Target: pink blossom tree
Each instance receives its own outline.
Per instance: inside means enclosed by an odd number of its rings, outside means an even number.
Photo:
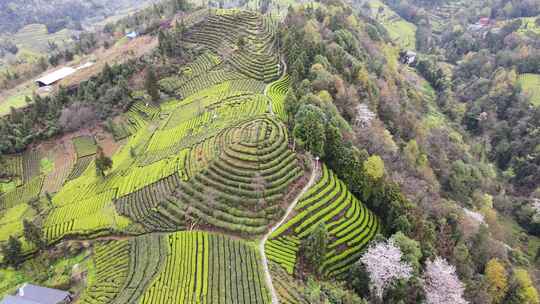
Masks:
[[[360,259],[360,262],[365,265],[367,271],[370,279],[370,283],[374,293],[381,301],[385,290],[399,279],[403,279],[407,280],[411,277],[413,270],[412,266],[408,263],[402,260],[402,253],[399,247],[395,245],[393,240],[391,239],[384,242],[380,242],[368,248],[368,249]]]
[[[468,302],[463,299],[463,295],[464,289],[463,285],[460,281],[455,272],[455,267],[451,265],[444,259],[440,257],[436,257],[433,261],[428,261],[426,264],[426,268],[423,276],[424,282],[424,289],[426,296],[426,304],[467,304]]]

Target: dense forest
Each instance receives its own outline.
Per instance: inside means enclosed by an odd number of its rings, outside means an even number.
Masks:
[[[390,41],[386,28],[365,11],[369,1],[357,5],[362,22],[352,17],[351,7],[335,3],[333,9],[316,8],[289,12],[282,38],[287,61],[294,84],[287,98],[287,109],[295,119],[291,122],[291,129],[313,153],[321,156],[361,199],[385,221],[388,236],[399,231],[410,237],[410,243],[401,244],[401,250],[412,252],[413,264],[422,263],[440,255],[455,264],[459,275],[466,284],[465,297],[473,303],[537,303],[537,294],[528,300],[517,294],[517,286],[495,291],[491,277],[496,270],[511,284],[511,275],[520,276],[520,269],[538,259],[538,251],[532,253],[528,262],[519,245],[511,249],[505,244],[508,233],[499,221],[500,217],[513,216],[530,234],[538,236],[538,201],[540,177],[539,128],[540,108],[532,106],[528,97],[522,93],[517,77],[522,73],[539,73],[538,34],[523,36],[516,34],[522,21],[513,19],[499,29],[473,35],[466,30],[470,21],[486,15],[486,5],[492,9],[487,16],[494,18],[509,18],[538,16],[538,3],[473,3],[461,9],[472,15],[462,15],[456,20],[445,20],[445,30],[437,35],[432,32],[428,11],[434,3],[397,1],[388,3],[406,18],[417,24],[417,50],[422,52],[414,65],[415,72],[403,66],[396,66],[384,43]],[[384,302],[419,303],[421,296],[414,284],[402,284],[384,294]],[[369,170],[378,170],[365,166],[368,155],[380,156],[387,175],[375,184]],[[357,101],[367,105],[377,116],[365,127],[354,123],[363,118]],[[432,97],[417,86],[415,71],[429,82],[435,91]],[[357,291],[370,290],[358,280],[362,273],[351,273],[350,282]],[[424,117],[438,110],[446,118],[434,125],[427,122]],[[482,222],[471,225],[470,213],[480,216]],[[391,192],[399,188],[407,199]],[[303,127],[307,115],[313,121]]]

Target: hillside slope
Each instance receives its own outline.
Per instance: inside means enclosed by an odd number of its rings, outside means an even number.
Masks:
[[[26,25],[31,24],[46,24],[50,32],[55,32],[67,26],[73,27],[83,22],[88,18],[92,17],[109,15],[115,12],[132,6],[137,6],[147,1],[145,0],[127,0],[111,1],[97,0],[91,1],[69,0],[55,0],[51,1],[39,0],[26,0],[18,1],[8,0],[0,0],[0,33],[7,32],[15,32]]]
[[[0,243],[14,237],[22,241],[24,254],[37,253],[39,249],[25,237],[22,219],[38,222],[44,234],[45,246],[53,246],[68,240],[87,240],[93,243],[87,285],[80,295],[82,303],[269,303],[271,298],[261,265],[263,261],[257,246],[262,236],[280,219],[291,202],[298,199],[302,207],[316,212],[303,212],[305,222],[330,224],[336,233],[360,216],[369,220],[348,229],[343,238],[337,238],[326,258],[329,272],[334,275],[342,274],[379,230],[377,218],[358,201],[326,167],[319,186],[327,195],[304,197],[299,190],[307,187],[311,156],[295,151],[286,123],[285,99],[290,83],[276,48],[277,22],[269,16],[242,10],[203,10],[201,21],[186,29],[182,43],[195,50],[192,61],[175,69],[156,83],[170,97],[157,104],[144,95],[120,118],[109,123],[109,130],[119,142],[112,143],[90,132],[68,138],[69,148],[64,150],[71,160],[61,167],[45,168],[51,150],[37,148],[9,158],[7,164],[16,186],[0,196]],[[99,167],[105,153],[111,156],[112,166],[104,170]],[[302,227],[299,239],[309,234],[307,224]],[[293,226],[286,223],[280,232]],[[326,212],[336,206],[338,212]],[[310,188],[310,196],[318,191]]]

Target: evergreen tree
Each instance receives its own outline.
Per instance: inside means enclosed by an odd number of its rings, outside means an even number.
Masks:
[[[158,49],[159,49],[162,56],[169,56],[171,53],[172,48],[170,36],[164,31],[159,29],[158,36]]]
[[[46,244],[46,242],[44,241],[42,232],[40,228],[33,222],[29,221],[25,219],[24,221],[23,219],[24,235],[25,239],[29,242],[34,244],[36,246],[41,249],[45,248]]]
[[[173,12],[174,13],[178,12],[179,11],[185,11],[189,9],[188,4],[186,0],[172,0]]]
[[[240,36],[238,39],[237,44],[237,46],[239,50],[243,50],[245,47],[247,42],[245,37],[244,36]]]
[[[6,264],[10,266],[17,267],[20,263],[22,260],[21,251],[22,253],[22,245],[20,241],[16,238],[12,236],[10,236],[8,241],[7,244],[2,245],[1,247],[4,258],[5,265]]]
[[[159,101],[160,97],[157,77],[153,67],[149,67],[146,72],[145,84],[145,88],[147,91],[151,98],[152,102],[156,103]]]
[[[299,82],[304,78],[305,74],[305,68],[304,63],[301,57],[298,57],[295,61],[292,67],[291,77],[294,84],[295,83]]]
[[[99,145],[97,148],[97,154],[95,162],[97,175],[103,177],[105,176],[105,171],[106,171],[112,168],[113,163],[111,159],[104,154],[103,150]]]
[[[293,131],[294,136],[299,144],[314,155],[320,157],[324,157],[325,131],[325,121],[326,121],[324,113],[317,107],[313,105],[302,105],[295,116],[295,125]]]
[[[106,63],[102,71],[101,75],[101,79],[105,82],[112,84],[114,80],[114,73],[108,63]]]
[[[292,120],[296,114],[300,106],[300,103],[296,97],[296,95],[293,89],[291,87],[288,92],[285,99],[284,104],[286,113],[289,120]]]
[[[304,254],[307,261],[309,265],[312,269],[316,275],[320,275],[320,271],[328,248],[328,232],[326,227],[323,222],[320,222],[310,234],[304,241],[302,245]]]

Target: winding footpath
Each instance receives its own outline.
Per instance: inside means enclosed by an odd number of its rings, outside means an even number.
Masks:
[[[265,253],[265,246],[266,242],[272,233],[280,227],[288,218],[291,212],[293,211],[301,197],[313,186],[317,179],[319,175],[320,170],[319,169],[318,161],[311,159],[312,172],[309,180],[300,193],[296,197],[294,201],[290,204],[281,220],[268,231],[264,236],[261,241],[259,245],[259,250],[262,261],[263,270],[265,275],[266,284],[270,292],[271,296],[272,304],[279,304],[279,300],[276,292],[272,282],[272,278],[269,270],[268,261],[267,257]]]

